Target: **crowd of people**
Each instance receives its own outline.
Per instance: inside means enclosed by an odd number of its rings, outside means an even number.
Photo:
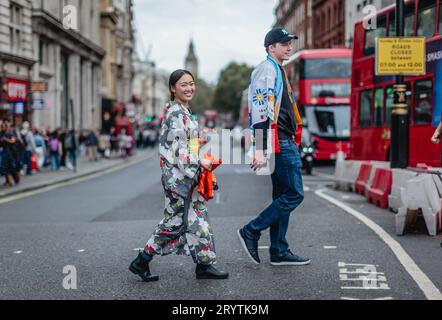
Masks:
[[[135,145],[133,138],[127,134],[123,128],[118,135],[115,128],[111,128],[110,133],[105,134],[91,130],[82,130],[78,132],[72,130],[52,129],[39,129],[31,127],[30,122],[24,122],[18,126],[13,126],[10,120],[0,120],[0,176],[4,177],[4,186],[11,187],[19,185],[22,176],[31,176],[34,172],[68,170],[77,171],[77,157],[83,157],[92,163],[104,159],[127,158],[132,154],[132,150]]]

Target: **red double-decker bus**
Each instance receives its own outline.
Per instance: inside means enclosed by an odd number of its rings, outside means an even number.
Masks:
[[[371,160],[390,161],[390,135],[391,117],[393,105],[393,86],[395,82],[395,77],[375,76],[375,46],[377,37],[388,36],[396,37],[395,5],[391,5],[376,14],[377,26],[376,30],[365,30],[362,21],[357,22],[355,26],[353,55],[352,76],[351,117],[351,147],[350,158],[358,160]],[[415,36],[426,37],[426,75],[405,77],[410,120],[409,147],[409,166],[416,166],[420,163],[439,167],[441,163],[441,147],[431,143],[430,139],[436,127],[441,120],[442,102],[442,0],[410,0],[405,2],[405,36]]]
[[[315,145],[314,155],[316,160],[322,161],[327,160],[334,160],[340,147],[347,155],[349,151],[350,125],[350,107],[351,49],[321,49],[319,50],[305,50],[297,53],[285,64],[288,76],[291,81],[299,109],[302,116],[305,129],[309,132]]]

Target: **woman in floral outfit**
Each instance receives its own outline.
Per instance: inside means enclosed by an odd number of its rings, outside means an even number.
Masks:
[[[214,266],[217,260],[212,230],[208,220],[207,208],[204,199],[198,194],[196,186],[198,182],[201,169],[211,170],[212,162],[206,159],[199,160],[199,147],[198,122],[193,119],[189,104],[195,94],[195,84],[193,75],[185,70],[177,70],[170,76],[169,87],[171,94],[171,101],[167,109],[165,119],[162,125],[160,141],[160,164],[162,171],[162,182],[165,193],[165,203],[164,218],[159,224],[144,249],[132,263],[129,268],[131,272],[138,275],[145,281],[157,281],[160,277],[151,275],[149,268],[149,263],[155,255],[168,255],[173,253],[191,256],[196,264],[196,279],[228,279],[228,273],[217,270]]]

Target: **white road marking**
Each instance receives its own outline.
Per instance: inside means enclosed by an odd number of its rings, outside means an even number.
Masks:
[[[392,300],[395,298],[391,297],[385,297],[381,298],[373,299],[373,301],[379,300],[377,301],[388,300]],[[354,301],[361,300],[361,299],[346,297],[341,297],[341,300],[347,300]]]
[[[145,249],[143,248],[134,248],[133,251],[142,251]]]
[[[318,176],[319,177],[333,180],[335,179],[334,175],[330,175],[316,172],[315,171],[314,176]]]
[[[23,253],[23,251],[14,251],[14,254],[19,254]]]
[[[240,169],[235,169],[235,173],[238,174],[255,174],[255,172],[250,168],[242,168]]]
[[[344,286],[340,289],[347,290],[390,290],[384,273],[378,273],[375,265],[369,264],[349,264],[342,262],[338,263],[340,274],[340,281],[345,282],[350,282],[351,286]],[[358,286],[352,286],[356,282],[362,282],[362,284]],[[349,277],[350,272],[351,272],[355,275]],[[351,271],[349,272],[349,268]]]
[[[108,174],[118,171],[137,164],[147,160],[153,157],[153,154],[151,156],[131,162],[127,163],[119,164],[115,166],[100,172],[95,173],[84,177],[75,178],[72,180],[65,182],[59,182],[49,186],[35,190],[29,191],[14,195],[8,196],[3,197],[5,198],[0,199],[0,205],[6,203],[18,200],[29,197],[63,187],[76,184],[90,180]]]
[[[216,197],[215,195],[216,200],[215,203],[218,204],[224,204],[225,202],[221,200],[221,195],[220,191],[218,191],[215,193]]]
[[[428,277],[419,267],[396,240],[395,240],[383,229],[378,225],[361,213],[347,205],[337,200],[330,196],[325,194],[326,188],[315,192],[316,195],[330,202],[362,222],[380,237],[390,248],[405,269],[413,279],[422,291],[428,300],[442,300],[442,295],[440,291]]]
[[[333,250],[338,248],[335,246],[324,246],[323,248],[326,250]]]
[[[259,246],[258,249],[265,250],[267,250],[271,248],[268,246]]]
[[[307,186],[303,186],[305,192],[307,192],[311,191],[311,188]]]
[[[85,252],[85,249],[79,249],[81,250],[77,250],[77,252],[81,253]]]

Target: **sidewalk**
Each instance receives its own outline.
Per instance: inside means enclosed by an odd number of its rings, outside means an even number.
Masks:
[[[22,193],[47,187],[55,184],[69,181],[88,176],[113,168],[120,166],[122,166],[149,158],[157,153],[157,148],[154,149],[136,150],[134,155],[128,161],[120,158],[114,159],[101,159],[96,162],[90,162],[84,157],[79,158],[77,162],[77,172],[75,173],[67,168],[63,168],[63,171],[52,172],[48,166],[48,168],[44,168],[39,172],[34,172],[32,176],[21,176],[21,181],[19,185],[11,188],[3,186],[3,183],[0,184],[0,199],[9,196]]]

